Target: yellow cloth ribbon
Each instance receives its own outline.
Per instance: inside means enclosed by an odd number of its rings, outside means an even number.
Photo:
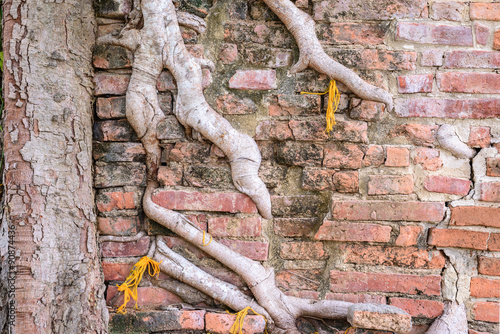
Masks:
[[[212,241],[212,237],[211,235],[207,233],[203,230],[202,245],[203,246],[208,246]],[[210,238],[208,242],[206,244],[205,242],[205,238],[206,234],[208,234]]]
[[[137,310],[137,301],[138,295],[137,288],[147,267],[150,276],[159,275],[160,272],[159,263],[146,256],[144,256],[134,265],[125,281],[117,287],[119,292],[124,292],[124,303],[118,308],[117,313],[123,314],[127,313],[126,312],[125,308],[131,297],[136,301],[135,307]]]
[[[236,319],[230,330],[230,334],[243,334],[242,330],[243,330],[244,319],[250,310],[251,311],[256,315],[262,316],[264,319],[266,324],[265,326],[264,333],[268,334],[267,329],[267,321],[266,317],[261,314],[260,314],[255,311],[249,306],[236,313]],[[227,313],[231,314],[233,313],[231,313],[227,311]]]
[[[335,112],[337,111],[340,100],[340,93],[336,85],[336,80],[332,79],[327,90],[323,93],[305,92],[301,92],[301,94],[322,95],[329,94],[328,99],[328,103],[326,115],[326,127],[325,131],[328,135],[333,129],[333,125],[336,125],[335,118]]]

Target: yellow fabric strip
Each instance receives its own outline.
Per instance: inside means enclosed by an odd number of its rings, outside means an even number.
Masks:
[[[204,231],[203,229],[203,233],[202,244],[204,246],[208,246],[212,241],[212,236]],[[208,243],[205,243],[205,237],[207,233],[210,236],[209,242],[208,240]]]
[[[267,319],[262,315],[256,312],[249,306],[242,310],[237,313],[236,314],[236,319],[230,330],[230,334],[243,334],[243,329],[244,319],[250,310],[251,311],[256,315],[262,316],[264,319],[266,324],[265,326],[264,333],[267,334]],[[227,313],[233,314],[231,313],[227,311]]]
[[[137,308],[137,299],[138,297],[137,288],[147,267],[150,276],[159,275],[160,272],[159,263],[146,256],[144,256],[134,265],[124,283],[118,286],[118,292],[124,292],[124,303],[118,308],[117,313],[123,314],[127,313],[125,309],[127,304],[130,300],[131,297],[136,301],[135,308]]]
[[[328,102],[326,116],[326,127],[325,131],[328,135],[333,129],[333,125],[336,125],[335,118],[335,112],[337,111],[340,100],[340,93],[336,85],[336,81],[332,79],[327,90],[323,93],[305,92],[301,92],[301,94],[322,95],[329,94],[328,98]]]

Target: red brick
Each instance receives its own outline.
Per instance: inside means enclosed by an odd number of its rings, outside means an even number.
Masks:
[[[186,135],[185,133],[186,131],[183,125],[178,121],[176,117],[172,115],[168,115],[162,120],[158,122],[156,130],[156,138],[160,140],[181,141],[185,139]]]
[[[398,93],[417,93],[432,92],[433,80],[433,74],[427,74],[423,75],[416,75],[398,76]]]
[[[471,186],[471,181],[457,178],[440,175],[428,175],[424,182],[424,187],[427,191],[432,192],[442,193],[456,195],[460,195],[464,196],[468,194]]]
[[[302,188],[306,190],[314,190],[318,191],[325,190],[334,190],[335,186],[333,182],[333,177],[336,172],[332,169],[308,168],[304,168],[302,175]]]
[[[95,165],[94,183],[95,188],[102,188],[124,186],[146,186],[146,167],[144,163],[130,162],[120,163]]]
[[[451,207],[451,216],[450,225],[463,226],[487,226],[500,228],[500,208],[487,207],[473,206],[459,206],[455,207]]]
[[[269,243],[266,242],[250,241],[234,240],[224,239],[220,239],[219,242],[224,245],[228,247],[236,252],[253,260],[260,261],[264,261],[268,260],[268,255]]]
[[[313,228],[317,224],[318,220],[317,218],[274,218],[274,233],[280,236],[291,237],[308,237],[312,236],[314,232]]]
[[[285,95],[281,94],[273,98],[269,98],[268,106],[269,112],[269,116],[282,116],[305,115],[314,115],[320,113],[321,101],[321,97],[316,95]]]
[[[443,165],[443,161],[440,157],[440,151],[436,149],[426,148],[418,148],[414,151],[415,153],[413,160],[413,164],[420,164],[424,170],[436,171],[440,169]]]
[[[411,194],[413,191],[413,175],[370,175],[368,179],[368,195],[374,195],[397,194]]]
[[[443,53],[441,50],[437,50],[429,49],[431,50],[426,50],[421,53],[421,66],[431,67],[432,66],[442,66],[443,64]]]
[[[500,298],[500,279],[496,279],[496,280],[479,277],[474,277],[471,279],[470,288],[471,296],[477,298]]]
[[[211,235],[217,237],[257,237],[261,236],[262,226],[262,222],[260,217],[233,218],[231,217],[213,217],[208,219],[208,230]]]
[[[430,19],[438,20],[462,21],[461,20],[466,7],[465,3],[455,2],[451,2],[446,1],[442,2],[436,2],[432,3]]]
[[[394,51],[390,51],[374,49],[363,49],[359,50],[353,49],[336,49],[332,48],[326,50],[328,55],[337,60],[343,65],[349,67],[354,67],[360,70],[390,70],[388,71],[405,70],[412,71],[416,69],[415,64],[417,57],[417,52]]]
[[[500,99],[490,98],[464,100],[423,98],[421,99],[413,99],[409,100],[399,99],[395,99],[396,114],[401,117],[432,117],[441,118],[478,119],[500,117]]]
[[[323,247],[323,242],[287,242],[280,245],[280,258],[288,260],[316,260],[329,258]]]
[[[500,321],[500,304],[497,302],[476,302],[473,307],[474,319],[478,321],[483,321],[497,323]]]
[[[487,20],[500,21],[500,3],[470,3],[470,16],[471,20]]]
[[[183,174],[182,167],[176,166],[169,166],[171,167],[164,166],[160,166],[158,172],[158,179],[159,183],[163,186],[170,186],[181,185],[182,183],[182,178]]]
[[[226,43],[225,43],[221,45],[221,46],[219,54],[219,60],[224,64],[231,64],[238,60],[238,49],[236,44]]]
[[[372,166],[377,167],[381,166],[385,161],[385,154],[383,146],[379,145],[369,145],[366,149],[362,164],[364,168],[365,167]]]
[[[354,0],[343,3],[340,6],[339,1],[327,0],[319,2],[314,1],[313,5],[313,18],[317,21],[324,21],[334,22],[338,20],[378,20],[401,19],[414,19],[422,17],[425,11],[427,4],[425,1],[419,0],[404,1],[400,0],[395,1],[391,0],[387,0],[375,2],[367,6],[365,1],[358,0]]]
[[[252,114],[256,112],[257,108],[255,104],[251,99],[247,98],[240,98],[233,94],[228,93],[218,97],[216,101],[216,106],[217,110],[223,114],[234,114],[238,115],[245,114]]]
[[[236,315],[231,314],[219,313],[212,313],[210,312],[205,314],[205,331],[216,334],[229,334],[232,327],[236,320]],[[250,312],[244,319],[242,332],[246,334],[259,333],[263,333],[266,323],[263,317],[258,315],[254,315]]]
[[[99,142],[93,141],[93,159],[105,162],[125,162],[144,161],[146,153],[141,143],[125,142]]]
[[[440,92],[476,93],[495,94],[500,93],[500,74],[492,73],[475,73],[453,72],[437,73],[437,81]]]
[[[117,97],[101,98],[97,98],[96,103],[96,110],[97,116],[101,119],[122,118],[126,118],[125,109],[125,96],[119,96]]]
[[[439,301],[418,299],[400,298],[390,298],[389,301],[390,305],[400,308],[405,311],[413,317],[424,318],[435,318],[442,314],[444,308],[444,304]]]
[[[158,308],[167,305],[182,303],[182,299],[176,295],[164,289],[157,287],[138,287],[137,292],[137,304],[139,308],[145,308],[149,309],[154,308]],[[121,306],[124,301],[123,293],[120,292],[119,297],[111,304],[112,299],[118,292],[118,287],[109,285],[108,288],[106,297],[108,306]],[[133,308],[135,305],[135,301],[131,298],[127,304],[127,308]]]
[[[386,304],[386,297],[380,295],[360,294],[356,294],[334,293],[328,293],[324,296],[326,300],[336,300],[348,302],[353,303],[367,303],[382,304]]]
[[[438,25],[423,23],[419,23],[399,22],[397,26],[396,36],[396,40],[410,41],[416,43],[445,45],[472,46],[473,44],[471,27],[461,26]]]
[[[134,264],[130,263],[116,263],[104,261],[102,263],[102,267],[105,281],[125,281],[125,280],[129,274],[131,269],[133,268]]]
[[[325,220],[319,229],[314,238],[318,240],[350,241],[361,242],[388,242],[390,238],[392,230],[390,226],[385,226],[376,224],[364,223],[358,223],[342,222]]]
[[[439,269],[445,266],[445,259],[443,255],[440,251],[429,251],[415,247],[404,247],[406,248],[379,245],[348,244],[340,246],[345,256],[344,261],[347,263],[352,263],[370,265],[381,265],[423,269]]]
[[[93,63],[94,67],[102,69],[112,69],[129,68],[132,66],[133,58],[133,52],[121,46],[115,45],[105,45],[99,44],[94,46],[93,55]]]
[[[479,274],[485,275],[496,276],[500,276],[500,258],[497,258],[480,256],[479,259],[479,265],[478,270]]]
[[[440,295],[441,289],[440,285],[441,277],[437,275],[420,276],[414,275],[391,273],[375,273],[349,272],[333,271],[330,271],[330,290],[333,292],[390,292],[403,293],[413,295],[417,294],[432,295]]]
[[[95,86],[95,93],[97,96],[102,95],[124,95],[126,92],[130,78],[130,75],[126,74],[111,73],[105,72],[100,72],[95,74],[94,78]]]
[[[168,190],[163,190],[153,194],[152,198],[154,202],[163,207],[168,209],[175,210],[200,211],[210,211],[229,212],[234,213],[238,212],[251,213],[256,213],[257,209],[252,200],[246,195],[239,193],[208,193],[192,192]]]
[[[289,123],[289,127],[293,133],[293,137],[298,141],[319,141],[334,140],[354,142],[368,142],[367,133],[367,124],[363,122],[351,121],[337,121],[337,124],[333,126],[333,131],[329,134],[325,134],[326,123],[325,118],[323,117],[319,120],[291,120]]]
[[[486,175],[492,177],[500,177],[500,158],[488,158],[486,159],[487,163],[487,166]]]
[[[316,27],[318,37],[320,41],[326,44],[350,44],[373,45],[384,44],[384,39],[388,29],[387,25],[383,23],[350,23],[345,23],[318,24]]]
[[[490,202],[500,202],[500,182],[484,182],[480,184],[481,192],[481,196],[480,200]]]
[[[491,141],[490,128],[488,127],[471,126],[468,144],[471,147],[478,148],[482,148],[489,147]]]
[[[248,46],[244,47],[241,51],[243,59],[249,64],[256,66],[270,68],[275,68],[286,67],[291,65],[292,56],[291,51],[284,50],[279,48],[271,48],[267,46],[263,45],[256,45],[252,46]]]
[[[439,126],[435,125],[429,125],[414,123],[409,123],[401,125],[395,126],[389,134],[392,137],[403,136],[412,143],[417,146],[426,146],[431,147],[434,145],[436,138],[436,132]]]
[[[468,334],[494,334],[490,332],[485,332],[481,331],[481,332],[471,329],[469,329],[468,332]]]
[[[389,146],[387,147],[386,148],[386,157],[385,166],[392,167],[405,167],[409,166],[410,162],[409,156],[409,152],[408,148],[402,147],[397,147]]]
[[[210,154],[211,145],[203,143],[185,142],[177,142],[174,147],[168,154],[167,161],[184,162],[197,162],[204,163],[208,162]]]
[[[322,278],[322,271],[317,269],[311,269],[307,270],[287,270],[281,271],[276,274],[276,285],[285,291],[292,290],[316,290],[320,287],[320,282],[319,282]]]
[[[101,234],[107,235],[128,236],[137,234],[137,230],[139,222],[139,217],[110,217],[106,218],[102,217],[98,217],[97,222],[98,222],[99,230]]]
[[[189,256],[195,257],[198,259],[203,259],[208,257],[208,255],[194,245],[183,239],[179,237],[171,236],[162,236],[163,240],[168,247],[177,251],[181,253],[186,253],[191,255]],[[211,238],[205,234],[205,241],[208,242]],[[199,224],[195,224],[200,228]]]
[[[138,141],[135,131],[127,120],[110,120],[106,121],[99,121],[94,123],[94,132],[93,134],[94,140],[101,141],[125,142],[134,141]]]
[[[494,50],[500,50],[500,29],[496,29],[494,32],[493,39],[493,46],[492,46]]]
[[[319,292],[315,291],[311,291],[305,290],[307,291],[288,290],[290,291],[285,291],[285,295],[300,298],[306,299],[319,300]]]
[[[98,194],[96,202],[97,208],[99,212],[109,212],[115,210],[137,209],[136,193],[132,192],[123,192],[117,191],[111,192],[103,191]]]
[[[444,218],[445,207],[443,202],[404,202],[382,201],[340,201],[332,203],[332,218],[342,220],[397,221],[412,221],[435,222],[439,222]]]
[[[395,244],[399,246],[413,246],[417,244],[418,238],[424,229],[420,226],[402,226],[401,225],[399,234],[396,240]]]
[[[150,241],[149,237],[145,236],[136,241],[128,242],[103,242],[101,248],[103,257],[131,257],[142,256],[146,255],[149,249]]]
[[[357,169],[361,168],[364,155],[364,153],[359,145],[355,144],[347,143],[334,143],[325,147],[325,155],[323,163],[324,167],[352,169]]]
[[[488,241],[488,250],[491,251],[500,251],[500,233],[491,233],[490,237]]]
[[[481,232],[457,229],[447,229],[431,228],[429,234],[428,244],[440,247],[448,247],[467,248],[485,250],[487,249],[487,242],[489,238],[490,234],[486,232]]]
[[[476,43],[482,45],[487,45],[490,34],[490,28],[486,26],[477,22],[474,23],[474,28],[476,40]]]
[[[371,101],[362,100],[354,98],[351,101],[350,117],[353,119],[365,121],[377,121],[381,119],[383,114],[385,110],[385,106],[384,104]]]
[[[288,140],[293,140],[293,136],[292,131],[289,126],[288,121],[266,120],[261,122],[257,125],[255,139],[258,140],[281,140],[279,141]]]
[[[340,171],[335,173],[333,177],[333,181],[335,188],[337,192],[346,193],[355,193],[359,192],[359,176],[358,171]]]
[[[235,74],[234,74],[229,81],[229,87],[234,89],[255,90],[268,90],[277,88],[276,76],[276,72],[273,70],[237,70]]]
[[[277,159],[278,163],[288,165],[303,166],[320,165],[323,160],[323,147],[319,145],[313,143],[309,143],[293,142],[287,141],[277,145]],[[325,167],[333,167],[331,166],[325,165]]]
[[[444,54],[444,62],[443,66],[446,68],[489,68],[494,69],[500,67],[500,53],[498,52],[487,51],[477,50],[455,50],[453,51],[449,51]]]
[[[278,216],[306,217],[317,217],[320,212],[327,212],[327,205],[323,197],[316,195],[304,195],[284,196],[274,195],[271,196],[272,210],[273,215]]]

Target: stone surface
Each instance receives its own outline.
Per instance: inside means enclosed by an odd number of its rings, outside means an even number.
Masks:
[[[352,327],[371,329],[392,331],[400,333],[405,333],[409,332],[412,326],[411,323],[411,316],[407,313],[393,306],[387,305],[363,304],[356,304],[349,307],[348,314],[348,320]]]

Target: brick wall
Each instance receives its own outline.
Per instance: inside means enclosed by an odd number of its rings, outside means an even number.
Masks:
[[[419,0],[373,1],[347,0],[299,0],[295,3],[316,19],[318,35],[327,53],[343,64],[356,70],[363,79],[390,91],[395,99],[395,111],[388,112],[381,104],[360,100],[340,83],[341,100],[332,136],[324,135],[326,98],[314,95],[299,95],[299,91],[325,91],[329,79],[310,70],[290,77],[286,72],[297,57],[297,46],[280,21],[259,1],[187,1],[180,1],[182,9],[206,18],[211,30],[202,36],[189,29],[183,29],[183,37],[193,55],[206,57],[216,62],[216,72],[204,74],[214,82],[206,91],[207,100],[239,130],[255,137],[264,159],[259,173],[272,195],[274,220],[262,220],[251,200],[234,189],[227,159],[218,148],[178,123],[172,112],[176,83],[167,71],[159,77],[157,86],[162,109],[168,117],[158,128],[163,150],[163,162],[159,176],[163,187],[154,200],[167,208],[184,212],[214,237],[243,255],[275,266],[278,286],[288,294],[313,298],[391,304],[408,311],[414,318],[414,333],[423,333],[431,321],[442,313],[445,300],[455,297],[466,302],[471,333],[498,333],[500,280],[500,75],[500,17],[500,3]],[[115,285],[123,281],[134,262],[147,253],[151,237],[161,233],[172,248],[215,276],[244,288],[243,280],[159,225],[144,218],[140,205],[145,183],[144,150],[125,118],[125,95],[134,54],[118,46],[99,46],[94,49],[96,93],[94,135],[95,183],[99,228],[102,235],[130,236],[146,230],[148,236],[126,244],[107,242],[102,243],[103,268],[108,286],[107,296],[110,306],[120,305]],[[154,311],[182,302],[178,296],[145,283],[139,290],[141,312],[111,319],[112,330],[122,332],[134,321],[144,332],[189,330],[227,333],[232,316],[201,310]],[[98,1],[98,35],[120,30],[131,3],[127,0]],[[453,124],[460,139],[478,152],[474,159],[457,158],[437,145],[436,134],[442,124]],[[249,323],[257,332],[263,325],[257,316]]]

